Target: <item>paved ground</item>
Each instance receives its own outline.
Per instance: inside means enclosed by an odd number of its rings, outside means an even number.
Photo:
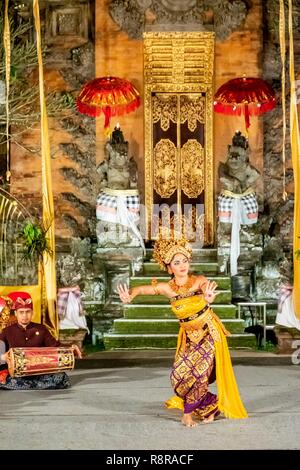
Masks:
[[[140,366],[145,367],[162,366],[169,367],[173,360],[176,349],[151,349],[145,350],[133,349],[131,350],[99,351],[88,355],[82,360],[77,362],[76,368],[104,368],[127,367],[133,367]],[[289,355],[278,354],[261,350],[253,350],[246,348],[242,349],[230,350],[233,365],[290,365],[293,363],[300,363],[300,349],[295,350],[294,359]]]
[[[248,420],[232,420],[222,419],[208,425],[201,424],[195,429],[183,427],[180,423],[180,413],[176,411],[167,411],[162,404],[172,393],[169,382],[169,368],[164,366],[150,367],[133,367],[89,369],[78,369],[71,373],[72,389],[64,391],[34,391],[16,392],[0,391],[0,413],[1,417],[0,440],[0,449],[106,449],[121,450],[128,449],[163,450],[190,449],[300,449],[300,365],[286,365],[270,366],[236,365],[234,368],[242,397],[250,416]]]

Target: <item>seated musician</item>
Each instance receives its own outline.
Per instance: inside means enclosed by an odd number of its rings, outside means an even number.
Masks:
[[[7,369],[8,355],[7,351],[11,348],[33,347],[56,347],[60,346],[60,342],[53,337],[45,326],[31,321],[33,316],[33,306],[31,296],[26,292],[14,292],[8,295],[13,301],[13,307],[17,319],[16,323],[4,328],[0,334],[0,368],[2,369],[0,389],[17,390],[22,390],[34,389],[38,390],[45,389],[64,389],[70,387],[70,380],[65,372],[19,377],[13,378],[8,374],[2,373]],[[72,345],[75,354],[81,358],[81,352],[77,345]]]

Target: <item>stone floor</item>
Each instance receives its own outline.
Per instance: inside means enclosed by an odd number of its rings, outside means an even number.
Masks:
[[[0,411],[1,415],[0,442],[0,450],[36,449],[98,449],[122,450],[129,449],[164,449],[168,450],[187,449],[300,449],[300,412],[299,365],[285,365],[268,366],[248,365],[238,365],[234,367],[241,395],[249,414],[249,419],[243,420],[220,419],[209,425],[200,424],[194,429],[183,427],[180,423],[180,413],[175,410],[169,412],[162,404],[172,393],[169,381],[169,367],[159,365],[151,367],[124,367],[89,369],[77,369],[71,373],[72,389],[62,391],[0,392]]]

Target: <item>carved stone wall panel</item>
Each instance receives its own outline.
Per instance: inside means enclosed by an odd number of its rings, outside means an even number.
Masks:
[[[177,182],[176,161],[177,150],[173,142],[168,139],[161,139],[156,145],[154,149],[153,157],[154,177],[154,190],[163,198],[167,198],[171,196],[175,191]]]
[[[190,139],[185,143],[181,149],[181,188],[184,193],[190,198],[196,198],[201,194],[204,189],[204,149],[198,141],[194,139]]]
[[[68,3],[64,5],[57,1],[55,2],[52,1],[47,3],[46,12],[46,23],[45,36],[48,44],[54,44],[65,48],[76,47],[88,41],[89,35],[89,6],[88,1]]]
[[[247,0],[141,0],[112,0],[109,5],[109,11],[112,18],[119,27],[128,34],[129,38],[140,39],[144,31],[157,30],[173,31],[185,26],[200,31],[214,31],[216,35],[217,39],[224,40],[234,31],[241,29],[249,9]],[[147,25],[147,18],[151,16],[151,23]]]
[[[94,0],[39,0],[42,40],[45,46],[44,77],[46,94],[54,93],[62,97],[58,107],[49,112],[49,129],[51,140],[51,150],[52,182],[56,218],[55,225],[57,239],[63,239],[75,236],[96,238],[95,223],[95,204],[98,180],[96,172],[95,127],[95,120],[74,111],[74,101],[83,83],[95,77],[94,32],[91,19],[95,17],[94,12],[95,4]],[[21,145],[11,144],[11,165],[12,169],[11,188],[12,193],[21,198],[22,202],[32,214],[36,215],[41,209],[40,180],[41,166],[37,158],[32,159],[32,155],[40,155],[40,135],[30,125],[21,141]],[[32,0],[13,1],[16,15],[20,22],[32,21]],[[34,80],[38,77],[34,71]]]

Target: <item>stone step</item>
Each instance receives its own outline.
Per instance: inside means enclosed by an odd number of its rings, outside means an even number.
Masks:
[[[205,273],[213,274],[217,274],[218,272],[218,263],[213,261],[211,262],[206,262],[202,261],[204,262],[192,263],[190,264],[190,268],[192,273],[199,274],[207,274]],[[145,262],[143,266],[143,274],[147,276],[147,275],[151,276],[155,275],[157,277],[165,275],[164,271],[160,270],[158,263],[152,262]]]
[[[176,348],[177,340],[177,334],[166,334],[162,335],[156,334],[133,334],[129,335],[110,333],[106,333],[103,337],[105,349],[109,350],[114,349],[155,349]],[[228,344],[230,348],[254,348],[256,344],[255,334],[247,334],[233,334],[227,338]]]
[[[114,320],[114,324],[113,333],[120,334],[161,334],[178,333],[179,329],[179,323],[177,319],[133,319],[122,318]],[[243,320],[233,319],[226,319],[222,321],[226,329],[231,333],[244,333],[244,324]]]
[[[169,303],[169,299],[164,296],[160,295],[150,296],[152,295],[139,295],[133,299],[132,304],[153,304],[155,301],[155,304],[167,304]],[[217,291],[218,294],[214,300],[214,304],[222,304],[231,303],[232,295],[232,294],[231,290],[224,290],[220,291]]]
[[[174,319],[174,314],[171,309],[170,305],[162,305],[140,304],[128,304],[124,306],[124,317],[130,319],[144,319],[159,318],[164,319],[169,318]],[[230,318],[235,319],[237,312],[237,307],[232,304],[212,304],[211,306],[216,314],[222,319],[226,318]]]
[[[226,276],[212,276],[208,275],[207,278],[208,280],[216,282],[219,290],[231,290],[231,281],[230,277]],[[143,285],[151,284],[153,277],[145,276],[134,276],[136,277],[131,277],[130,282],[130,287],[133,287]],[[169,276],[159,276],[158,282],[167,282],[171,279],[170,278]]]
[[[192,245],[193,255],[193,260],[205,260],[216,261],[217,257],[217,249],[215,248],[193,248],[193,246]],[[146,252],[145,261],[154,261],[153,256],[153,248],[149,249],[147,247]]]

